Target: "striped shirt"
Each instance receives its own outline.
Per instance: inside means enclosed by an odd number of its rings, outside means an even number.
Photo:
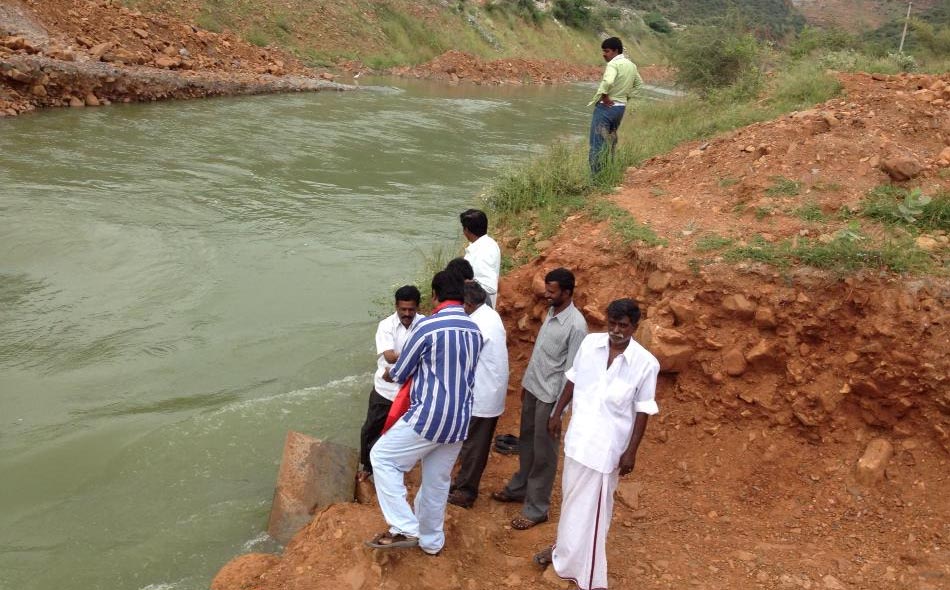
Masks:
[[[476,324],[466,315],[461,305],[450,305],[419,322],[409,337],[396,364],[389,371],[394,381],[401,383],[412,377],[409,408],[402,418],[422,437],[433,442],[447,444],[459,442],[465,439],[471,418],[475,369],[482,346],[482,337]]]

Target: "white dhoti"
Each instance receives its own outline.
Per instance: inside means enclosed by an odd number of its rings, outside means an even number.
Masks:
[[[618,484],[619,470],[615,470],[611,473],[603,473],[589,468],[569,457],[565,457],[562,478],[562,503],[555,546],[552,558],[553,567],[560,577],[574,581],[581,590],[607,589],[607,567],[606,540],[612,514],[614,492]]]

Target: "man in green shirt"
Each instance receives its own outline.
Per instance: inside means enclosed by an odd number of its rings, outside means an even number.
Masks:
[[[590,142],[589,161],[591,173],[597,175],[604,161],[611,157],[617,142],[617,131],[623,118],[626,104],[635,97],[637,91],[643,84],[635,64],[624,56],[622,41],[615,36],[602,41],[603,58],[607,63],[602,80],[593,99],[588,106],[595,105],[590,130]]]

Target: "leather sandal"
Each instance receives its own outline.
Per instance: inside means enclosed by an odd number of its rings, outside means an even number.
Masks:
[[[497,500],[495,501],[506,503],[523,502],[525,498],[520,498],[510,495],[505,489],[493,492],[491,495],[492,499]]]
[[[393,534],[387,531],[378,534],[371,540],[363,542],[366,546],[376,549],[384,549],[407,548],[417,547],[419,544],[419,538],[399,533]]]
[[[547,521],[549,517],[545,516],[539,520],[535,521],[523,516],[519,516],[512,519],[511,524],[512,528],[518,530],[527,530]]]

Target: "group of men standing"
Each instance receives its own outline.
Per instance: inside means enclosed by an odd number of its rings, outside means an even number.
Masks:
[[[459,216],[469,245],[464,259],[456,259],[432,278],[433,313],[427,318],[418,313],[421,296],[414,286],[401,287],[395,294],[395,313],[380,322],[376,340],[378,366],[361,435],[361,479],[373,478],[380,507],[389,528],[365,544],[376,549],[419,547],[428,554],[438,554],[445,544],[444,521],[447,502],[467,508],[475,503],[499,416],[504,412],[509,376],[505,328],[496,310],[501,250],[487,234],[487,215],[470,209]],[[649,415],[659,411],[654,400],[659,363],[632,338],[641,314],[635,301],[621,298],[607,306],[607,333],[589,334],[585,316],[572,304],[576,278],[570,270],[558,267],[545,275],[545,297],[549,306],[522,381],[519,468],[504,488],[490,494],[495,501],[522,503],[521,512],[510,522],[512,529],[526,530],[548,519],[561,437],[562,417],[570,405],[572,418],[564,440],[563,496],[556,542],[533,558],[541,566],[552,564],[559,576],[573,580],[581,589],[606,588],[606,540],[618,478],[632,471]],[[404,480],[405,474],[421,461],[422,482],[410,508]],[[459,458],[459,467],[453,480],[452,469]]]

